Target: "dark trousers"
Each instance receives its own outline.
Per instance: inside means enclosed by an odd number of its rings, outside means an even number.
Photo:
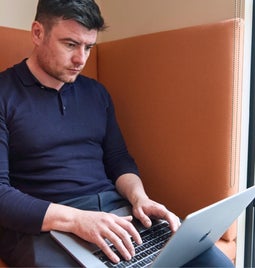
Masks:
[[[1,235],[0,244],[0,257],[11,267],[81,267],[69,254],[50,237],[49,233],[42,233],[38,236],[21,234],[19,233],[5,230]],[[104,211],[108,212],[115,209],[119,208],[128,204],[127,201],[123,200],[116,192],[106,192],[98,194],[70,200],[62,203],[70,206],[82,209],[98,211]],[[185,265],[184,267],[233,267],[232,262],[215,246],[214,246],[202,254]]]

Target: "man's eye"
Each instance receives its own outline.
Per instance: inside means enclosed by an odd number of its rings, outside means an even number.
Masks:
[[[87,51],[91,50],[93,46],[91,45],[87,45],[89,46],[85,46],[85,51]]]
[[[76,44],[72,43],[66,43],[66,46],[69,48],[75,48]]]

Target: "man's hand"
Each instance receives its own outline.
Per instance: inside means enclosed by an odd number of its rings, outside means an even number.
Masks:
[[[151,227],[151,222],[150,218],[162,219],[166,220],[169,224],[172,231],[176,231],[180,225],[180,219],[173,213],[166,209],[166,207],[150,199],[145,192],[142,182],[138,176],[134,174],[128,173],[119,177],[117,181],[116,180],[116,185],[117,189],[122,196],[129,200],[133,207],[133,215],[140,220],[145,227]]]
[[[113,214],[102,212],[85,211],[62,205],[52,203],[47,210],[42,228],[42,231],[56,230],[73,233],[85,240],[96,244],[106,255],[111,261],[117,263],[120,259],[110,248],[106,241],[107,240],[113,244],[125,260],[130,260],[135,254],[135,250],[132,243],[131,238],[138,244],[142,243],[141,237],[131,222],[132,220],[132,216],[120,217]]]
[[[135,250],[132,243],[131,238],[138,244],[142,244],[141,238],[139,234],[131,222],[132,220],[132,216],[120,217],[110,213],[98,212],[84,211],[77,219],[75,234],[84,239],[97,245],[107,255],[109,259],[116,263],[120,260],[118,256],[111,250],[105,239],[109,240],[116,248],[125,260],[130,260],[135,254]]]
[[[166,209],[166,207],[146,197],[144,198],[138,198],[136,202],[132,204],[133,206],[133,213],[136,218],[140,220],[143,225],[148,228],[152,225],[151,219],[162,219],[166,220],[169,224],[170,228],[175,233],[180,226],[181,225],[179,217],[178,217],[173,213]]]

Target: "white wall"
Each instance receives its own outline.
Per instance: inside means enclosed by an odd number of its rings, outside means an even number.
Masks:
[[[31,22],[33,21],[35,13],[37,2],[37,0],[0,0],[0,25],[8,27],[21,29],[30,30]]]
[[[147,33],[177,28],[204,23],[208,23],[230,18],[237,16],[236,11],[236,7],[244,0],[96,0],[100,7],[109,29],[100,36],[101,41],[107,41]],[[35,14],[37,0],[0,0],[0,26],[5,26],[9,27],[29,30]]]
[[[106,22],[109,26],[109,30],[102,35],[103,41],[118,39],[141,34],[167,30],[200,24],[214,22],[239,16],[243,16],[243,11],[238,8],[241,6],[242,0],[127,0],[108,0],[106,1],[101,1],[101,5]],[[241,11],[241,15],[236,10],[238,9]]]

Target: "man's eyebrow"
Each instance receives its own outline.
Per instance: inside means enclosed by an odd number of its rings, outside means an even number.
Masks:
[[[92,47],[96,45],[96,42],[92,43],[87,43],[86,46],[88,47]]]
[[[71,38],[60,38],[59,40],[63,42],[71,42],[76,44],[80,44],[81,43]]]
[[[70,42],[74,43],[78,45],[81,45],[82,43],[75,40],[71,38],[63,38],[61,39],[60,40],[60,41],[65,42]],[[96,45],[96,42],[92,43],[85,43],[86,46],[92,47]]]

